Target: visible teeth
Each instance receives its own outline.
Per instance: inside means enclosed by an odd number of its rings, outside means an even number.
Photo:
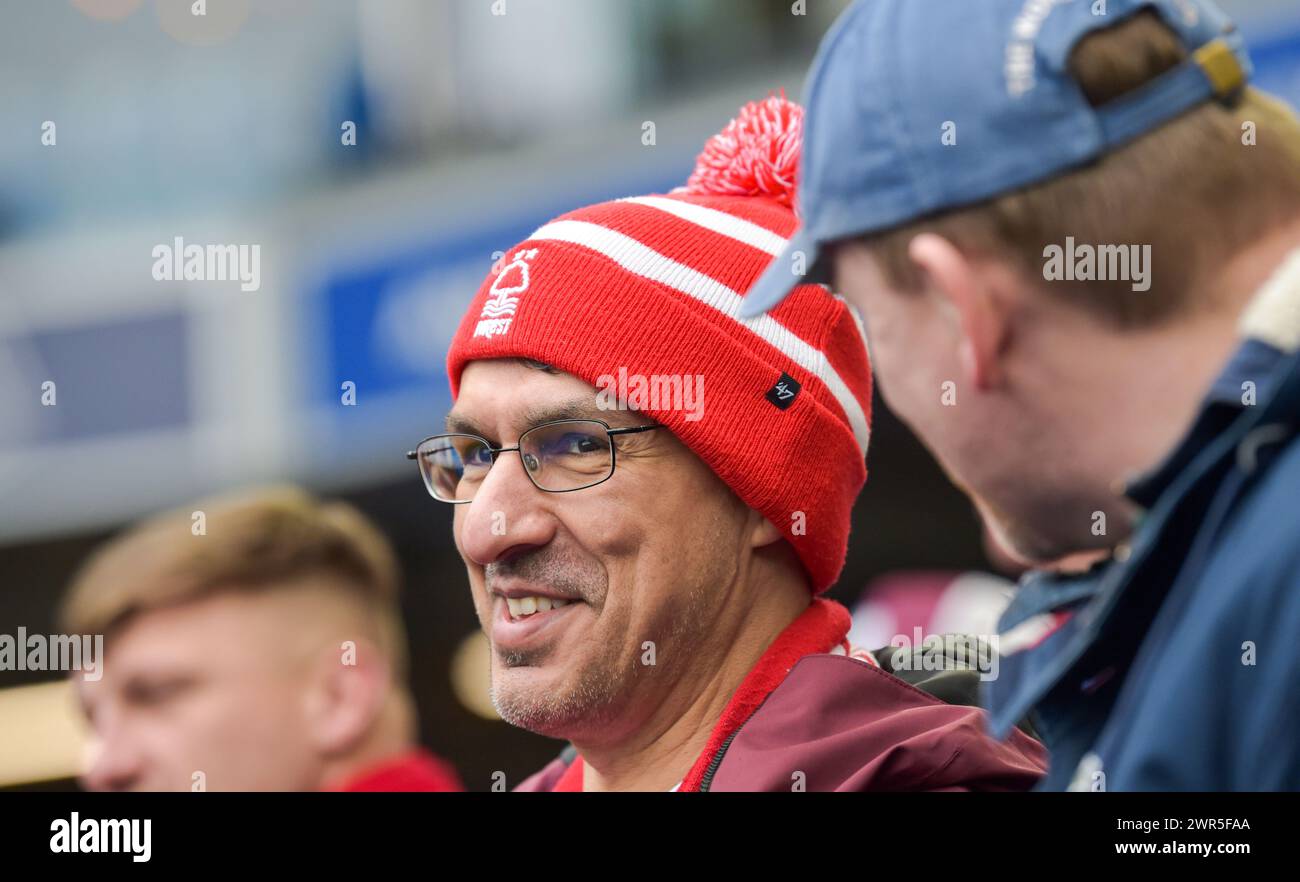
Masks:
[[[521,618],[540,612],[550,611],[568,605],[571,601],[567,599],[560,599],[541,596],[528,596],[520,598],[506,598],[511,618]]]

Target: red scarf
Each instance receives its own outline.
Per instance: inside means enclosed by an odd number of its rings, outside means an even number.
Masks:
[[[778,687],[796,663],[806,655],[829,652],[839,646],[850,652],[846,636],[852,621],[848,611],[838,603],[817,597],[802,614],[775,639],[736,690],[715,727],[705,748],[679,786],[678,791],[698,791],[706,770],[727,739],[746,722],[772,691]],[[583,761],[580,756],[575,758],[552,788],[553,792],[579,792],[583,790]]]

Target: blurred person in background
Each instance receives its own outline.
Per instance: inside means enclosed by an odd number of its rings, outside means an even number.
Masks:
[[[864,589],[853,608],[853,626],[849,636],[854,645],[880,647],[903,635],[911,636],[917,629],[923,634],[965,633],[986,636],[995,634],[997,621],[1012,599],[1014,584],[993,574],[976,571],[965,572],[906,570],[885,574],[871,581]]]
[[[80,699],[93,734],[82,784],[92,790],[308,791],[313,790],[461,790],[455,771],[417,745],[414,705],[404,684],[407,648],[398,603],[400,573],[388,543],[360,512],[345,504],[319,501],[294,488],[278,487],[201,502],[143,523],[100,549],[77,575],[62,608],[63,627],[71,633],[105,634],[104,676],[97,682],[76,681]]]
[[[987,693],[996,735],[1031,711],[1052,752],[1046,789],[1230,791],[1300,788],[1300,642],[1300,520],[1295,516],[1300,457],[1300,123],[1291,109],[1247,84],[1252,69],[1237,27],[1207,0],[1112,0],[1106,5],[1015,0],[859,0],[825,39],[810,77],[809,143],[800,172],[803,227],[748,296],[744,311],[779,313],[796,276],[791,256],[863,311],[883,395],[973,499],[1001,545],[1044,570],[1027,577],[1000,623],[1001,672]],[[1105,558],[1080,575],[1047,571],[1064,558],[1092,551]]]
[[[803,111],[780,97],[752,104],[706,147],[687,186],[666,196],[637,197],[580,208],[540,227],[486,278],[462,321],[447,358],[455,404],[447,418],[448,434],[430,437],[411,452],[433,497],[456,505],[453,534],[468,571],[472,599],[491,648],[491,696],[500,715],[513,725],[572,742],[559,757],[517,787],[524,791],[679,790],[1027,789],[1042,773],[1041,747],[1021,732],[1002,744],[985,737],[979,709],[940,701],[883,670],[875,658],[849,644],[849,612],[819,595],[835,582],[845,561],[852,503],[865,482],[871,379],[860,327],[845,304],[806,287],[773,316],[745,323],[736,319],[741,296],[796,225],[791,203]]]

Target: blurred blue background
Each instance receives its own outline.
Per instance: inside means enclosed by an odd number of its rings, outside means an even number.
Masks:
[[[509,737],[522,774],[550,756],[554,747],[497,724],[489,735],[456,704],[447,680],[448,658],[475,621],[442,509],[428,498],[403,452],[439,427],[450,402],[443,360],[462,311],[499,254],[553,215],[600,199],[665,190],[684,182],[703,143],[745,102],[782,88],[797,98],[816,45],[845,0],[504,0],[504,16],[487,0],[211,0],[203,21],[189,15],[190,0],[7,0],[0,5],[0,631],[46,628],[66,577],[98,540],[138,516],[241,483],[288,479],[357,501],[395,538],[409,574],[408,606],[425,740],[476,777],[478,757]],[[980,567],[984,562],[976,519],[925,455],[878,405],[870,498],[862,504],[842,599],[851,599],[867,578],[896,566]],[[1300,103],[1300,6],[1292,0],[1230,0],[1256,58],[1258,85]],[[261,245],[261,290],[241,292],[238,282],[154,281],[152,249],[179,236],[189,241]],[[57,405],[41,404],[46,382],[54,382]],[[343,404],[343,383],[355,383],[356,405]],[[355,123],[356,145],[342,143],[348,122]],[[935,549],[936,524],[953,542]],[[28,681],[6,672],[0,688]]]

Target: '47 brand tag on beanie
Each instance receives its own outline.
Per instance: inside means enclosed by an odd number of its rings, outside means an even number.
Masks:
[[[847,305],[818,286],[801,285],[776,309],[747,320],[738,317],[747,291],[799,226],[793,207],[802,139],[803,109],[779,96],[747,105],[727,127],[707,143],[686,186],[667,194],[631,197],[578,209],[547,223],[510,251],[483,283],[460,324],[447,359],[452,392],[456,397],[464,365],[473,360],[516,357],[541,361],[598,386],[618,376],[703,378],[704,407],[671,407],[672,396],[645,395],[635,408],[672,431],[751,507],[777,525],[796,550],[815,592],[828,588],[840,574],[847,547],[852,503],[865,481],[870,418],[871,375],[860,323]]]

